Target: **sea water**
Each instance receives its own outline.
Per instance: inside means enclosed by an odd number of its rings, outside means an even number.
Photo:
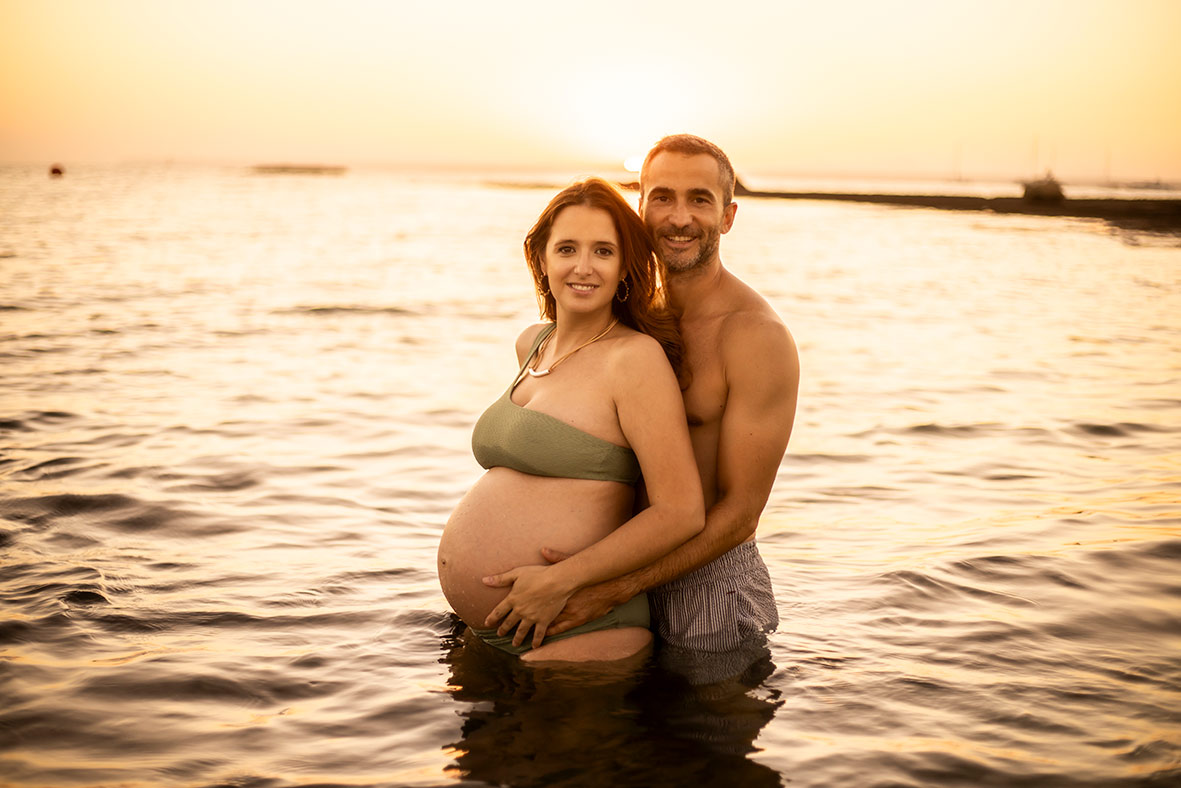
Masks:
[[[761,660],[707,677],[654,664],[629,675],[591,669],[534,669],[466,647],[435,578],[435,547],[450,510],[481,472],[469,453],[470,427],[516,371],[512,341],[538,314],[520,249],[524,233],[568,175],[510,187],[497,178],[354,171],[340,177],[260,176],[235,167],[74,167],[60,180],[35,167],[0,170],[0,783],[16,786],[438,786],[442,785],[1143,786],[1181,783],[1181,236],[1120,230],[1098,221],[744,198],[722,249],[727,266],[766,296],[796,336],[802,363],[799,417],[758,532],[782,619]]]

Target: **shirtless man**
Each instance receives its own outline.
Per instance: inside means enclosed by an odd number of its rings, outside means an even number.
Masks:
[[[663,138],[647,155],[640,176],[640,213],[669,272],[669,302],[679,318],[691,381],[683,396],[707,511],[705,530],[659,560],[630,574],[578,591],[546,631],[555,635],[601,615],[646,590],[659,637],[664,643],[698,652],[726,652],[748,644],[774,629],[779,622],[768,573],[754,540],[758,519],[766,503],[793,426],[799,378],[798,354],[790,333],[765,299],[723,267],[719,251],[720,236],[731,230],[738,207],[732,200],[736,177],[726,155],[713,144],[688,134]],[[545,550],[546,560],[562,560],[562,554]]]

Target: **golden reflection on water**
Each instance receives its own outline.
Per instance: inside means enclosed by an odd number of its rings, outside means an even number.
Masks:
[[[296,709],[286,708],[278,712],[267,714],[259,714],[251,715],[249,719],[244,722],[234,723],[226,722],[220,723],[220,727],[229,728],[246,728],[261,725],[268,725],[274,720],[278,718],[292,715],[297,713]]]
[[[89,661],[98,665],[122,665],[165,654],[193,653],[211,650],[203,647],[179,648],[169,648],[163,647],[143,650],[130,654],[118,657],[102,658],[96,658]]]

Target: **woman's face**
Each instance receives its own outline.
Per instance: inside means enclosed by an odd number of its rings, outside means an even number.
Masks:
[[[560,312],[577,313],[591,313],[601,310],[609,311],[621,276],[622,261],[618,235],[612,218],[605,210],[584,205],[572,205],[562,210],[554,220],[544,254],[544,271]]]

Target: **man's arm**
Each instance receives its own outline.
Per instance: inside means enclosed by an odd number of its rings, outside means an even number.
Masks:
[[[555,635],[598,616],[639,593],[664,584],[702,566],[750,538],[768,498],[791,433],[796,408],[799,376],[798,353],[788,330],[776,320],[762,318],[746,321],[726,333],[722,350],[729,390],[719,435],[716,500],[707,511],[704,529],[696,536],[658,560],[629,574],[583,589],[574,595],[548,631]],[[551,560],[561,556],[546,554]]]

